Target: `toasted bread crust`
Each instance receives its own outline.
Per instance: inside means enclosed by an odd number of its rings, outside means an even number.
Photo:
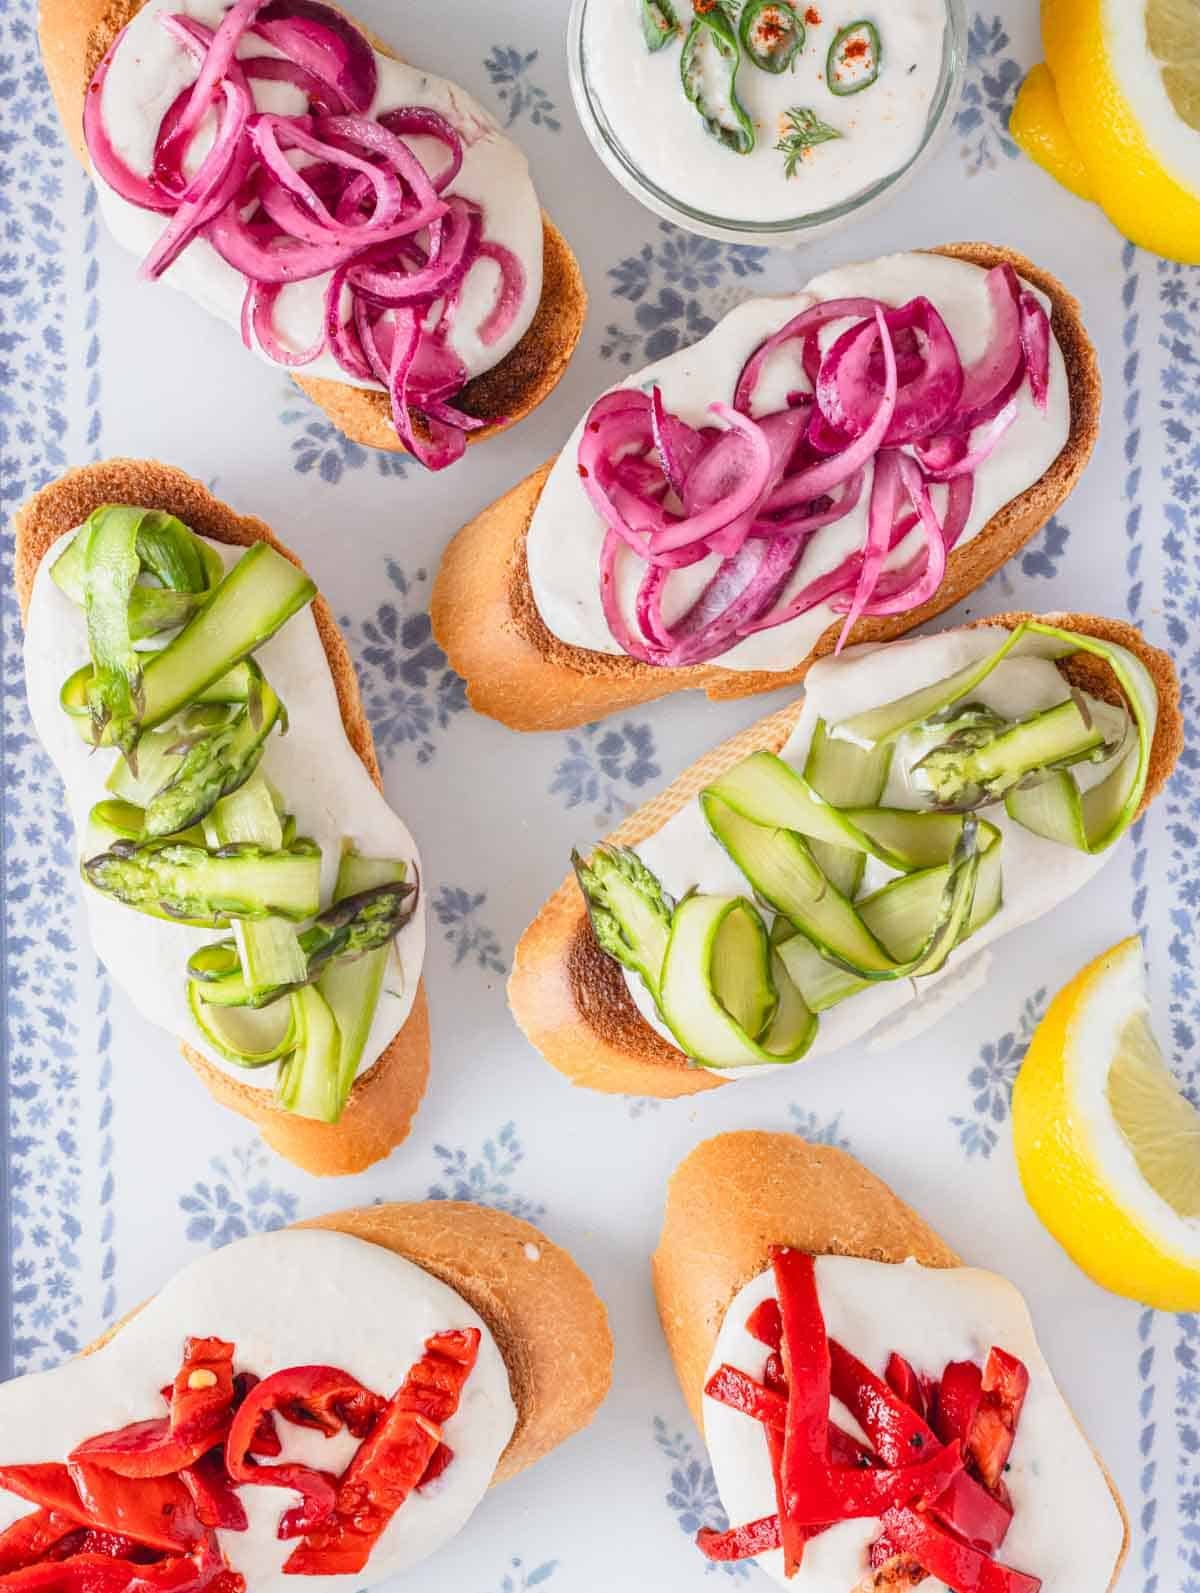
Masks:
[[[562,642],[548,630],[533,600],[526,562],[526,536],[553,460],[480,513],[450,542],[434,585],[431,608],[434,633],[456,671],[466,679],[468,697],[475,709],[519,730],[567,728],[686,689],[703,689],[714,700],[754,695],[801,680],[813,661],[833,650],[841,630],[840,620],[828,628],[809,655],[789,671],[738,671],[711,664],[675,669],[656,668],[625,656],[589,651]],[[1065,500],[1089,459],[1099,428],[1100,378],[1096,355],[1082,323],[1078,303],[1057,279],[1014,251],[982,243],[947,245],[929,252],[965,259],[987,269],[1004,261],[1051,298],[1053,329],[1064,357],[1071,398],[1071,422],[1067,443],[1042,477],[998,512],[978,534],[950,554],[944,582],[930,602],[904,615],[860,620],[853,633],[854,641],[887,640],[906,632],[961,600],[1025,545]]]
[[[517,1419],[514,1433],[498,1464],[493,1484],[514,1476],[590,1422],[611,1384],[612,1340],[605,1308],[589,1279],[570,1255],[521,1218],[468,1202],[430,1201],[415,1203],[388,1203],[331,1214],[293,1225],[334,1230],[388,1249],[442,1280],[472,1307],[489,1328],[506,1363]],[[80,1353],[87,1355],[104,1346],[141,1307],[124,1316]]]
[[[577,882],[569,875],[540,911],[518,942],[508,988],[513,1015],[531,1042],[551,1064],[577,1084],[601,1091],[671,1098],[715,1088],[729,1082],[691,1064],[646,1023],[629,996],[621,970],[596,943]],[[635,846],[659,828],[714,778],[757,750],[781,751],[801,714],[802,697],[713,749],[632,814],[607,838],[612,844]],[[1184,743],[1178,678],[1169,655],[1149,645],[1135,628],[1124,622],[1091,615],[1054,613],[1041,616],[1046,622],[1124,646],[1139,657],[1156,682],[1159,708],[1142,813],[1162,788],[1174,768]],[[1117,696],[1115,682],[1099,662],[1081,657],[1067,662],[1066,673],[1098,696]],[[1011,612],[976,620],[972,625],[1013,627],[1031,614]]]
[[[284,1111],[274,1105],[270,1092],[234,1080],[181,1040],[183,1055],[216,1099],[255,1124],[274,1150],[312,1174],[335,1176],[358,1172],[385,1156],[407,1136],[427,1083],[430,1047],[428,1015],[422,982],[404,1026],[374,1065],[356,1080],[340,1122],[326,1125]],[[245,546],[264,540],[299,567],[301,560],[259,518],[239,515],[183,471],[154,461],[116,459],[73,469],[34,495],[16,514],[14,582],[23,618],[26,613],[37,568],[50,546],[104,503],[123,502],[172,512],[198,533],[222,543]],[[381,776],[350,653],[325,599],[318,594],[311,609],[328,661],[347,738],[377,788],[382,791]]]
[[[541,298],[532,323],[514,349],[493,368],[470,381],[464,389],[458,404],[466,413],[487,423],[466,437],[470,446],[512,426],[533,411],[557,385],[578,343],[586,314],[587,296],[578,262],[559,229],[543,214],[543,282]],[[82,130],[82,107],[89,82],[115,37],[137,14],[145,0],[39,0],[39,38],[46,73],[66,134],[82,165],[90,165]],[[292,371],[292,378],[346,436],[362,445],[393,452],[406,451],[393,426],[388,394],[324,378],[305,377]],[[378,52],[402,59],[388,44],[357,23]]]
[[[792,1134],[743,1131],[720,1134],[699,1144],[680,1164],[669,1181],[662,1232],[651,1263],[660,1319],[684,1397],[698,1427],[703,1431],[702,1402],[704,1378],[726,1312],[737,1291],[767,1268],[771,1245],[785,1244],[816,1255],[845,1255],[898,1265],[911,1257],[928,1268],[961,1265],[957,1254],[885,1184],[850,1155],[831,1147],[812,1145]],[[1099,1455],[1095,1456],[1124,1523],[1124,1537],[1109,1586],[1114,1588],[1129,1545],[1129,1522],[1113,1480]],[[868,1579],[862,1587],[881,1586]]]

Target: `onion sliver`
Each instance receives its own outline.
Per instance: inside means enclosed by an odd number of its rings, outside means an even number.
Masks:
[[[961,409],[968,412],[980,409],[1001,392],[1020,369],[1022,354],[1020,334],[1019,308],[1020,284],[1011,266],[1006,262],[991,269],[987,274],[986,285],[991,309],[992,327],[984,354],[965,370],[960,403]]]
[[[351,109],[365,113],[375,98],[378,76],[374,52],[359,30],[333,7],[311,0],[270,0],[270,4],[253,7],[259,14],[252,30],[315,76],[332,85]]]
[[[1050,333],[1049,318],[1039,300],[1031,292],[1022,292],[1019,300],[1020,336],[1026,371],[1035,405],[1041,410],[1046,409],[1049,377],[1049,353]]]
[[[727,423],[730,433],[737,433],[743,445],[740,454],[740,464],[732,485],[719,501],[653,533],[651,539],[651,553],[666,552],[704,538],[755,507],[761,498],[771,470],[772,456],[770,444],[762,428],[737,410],[726,404],[714,403],[710,407],[711,412]],[[721,447],[723,439],[714,447]]]

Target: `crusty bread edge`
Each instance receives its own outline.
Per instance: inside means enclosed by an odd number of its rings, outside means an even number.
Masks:
[[[701,1433],[704,1377],[726,1312],[737,1291],[767,1268],[772,1244],[787,1244],[815,1255],[848,1255],[896,1265],[912,1257],[925,1266],[946,1267],[962,1264],[953,1250],[885,1184],[845,1151],[808,1143],[794,1134],[741,1131],[720,1134],[701,1143],[679,1164],[668,1183],[662,1232],[651,1263],[659,1316],[684,1398]],[[1108,1588],[1115,1587],[1129,1547],[1129,1522],[1120,1494],[1101,1457],[1092,1449],[1123,1522],[1123,1540]]]
[[[487,423],[467,436],[468,445],[479,443],[524,419],[546,399],[563,375],[582,334],[588,299],[578,261],[559,229],[543,213],[543,287],[533,321],[517,345],[496,366],[467,383],[459,401],[464,412]],[[138,11],[145,0],[39,0],[39,38],[45,71],[70,145],[85,168],[90,166],[82,130],[82,107],[89,82],[114,38]],[[406,452],[393,426],[388,394],[329,379],[292,374],[293,380],[352,442],[386,451]],[[396,50],[356,22],[378,51],[400,60]]]
[[[642,1018],[628,993],[621,969],[596,944],[577,883],[569,875],[543,906],[518,943],[508,987],[510,1005],[519,1026],[544,1058],[576,1084],[601,1091],[670,1098],[716,1088],[729,1081],[692,1065]],[[658,829],[713,779],[756,750],[781,751],[804,706],[801,697],[711,750],[631,815],[606,839],[616,845],[636,845]],[[1151,645],[1128,623],[1093,615],[1054,613],[1038,616],[1048,623],[1122,645],[1139,657],[1154,679],[1160,700],[1142,812],[1162,789],[1184,747],[1179,681],[1169,655]],[[1012,612],[980,618],[969,626],[1013,626],[1034,615]]]
[[[564,729],[686,689],[703,689],[714,700],[754,695],[800,681],[813,661],[833,650],[841,630],[840,620],[829,626],[803,661],[790,671],[740,671],[709,664],[676,669],[655,668],[630,658],[573,647],[553,636],[542,619],[530,591],[526,555],[527,533],[553,460],[477,515],[449,544],[432,590],[431,614],[434,633],[456,671],[466,680],[468,698],[477,710],[517,730]],[[887,640],[906,632],[962,600],[1024,546],[1066,499],[1089,459],[1098,432],[1101,402],[1099,365],[1075,299],[1058,279],[1016,252],[984,243],[945,244],[928,252],[965,259],[986,268],[1004,261],[1050,297],[1053,329],[1065,359],[1072,417],[1067,443],[1040,479],[996,513],[980,532],[951,553],[944,582],[928,603],[904,615],[861,620],[852,633],[855,641]]]
[[[606,1311],[589,1278],[570,1255],[528,1222],[504,1212],[466,1202],[428,1201],[415,1203],[388,1203],[338,1212],[293,1225],[334,1230],[383,1247],[423,1268],[456,1291],[486,1323],[506,1362],[518,1424],[493,1476],[493,1484],[514,1476],[590,1422],[611,1384],[612,1342]],[[112,1339],[141,1307],[129,1312],[81,1352],[89,1355]],[[366,1312],[372,1302],[348,1303]]]
[[[273,1103],[270,1091],[248,1086],[228,1075],[183,1041],[181,1052],[215,1099],[252,1122],[275,1151],[314,1175],[340,1176],[360,1171],[385,1156],[407,1136],[427,1083],[430,1045],[428,1011],[422,982],[405,1025],[377,1061],[357,1079],[339,1123],[324,1124],[283,1111]],[[39,563],[56,541],[103,503],[121,502],[171,511],[197,532],[223,543],[246,546],[263,540],[297,565],[302,563],[260,519],[235,513],[198,481],[175,468],[152,461],[115,459],[76,468],[34,494],[16,514],[14,582],[23,619]],[[347,740],[381,792],[381,776],[350,653],[325,599],[318,595],[311,608],[332,675]]]

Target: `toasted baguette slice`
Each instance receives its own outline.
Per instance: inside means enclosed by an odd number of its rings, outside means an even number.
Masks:
[[[587,297],[579,264],[564,236],[544,214],[543,283],[541,298],[532,323],[515,348],[496,365],[467,384],[457,402],[464,412],[487,423],[466,436],[469,445],[476,444],[522,420],[549,396],[564,373],[580,337],[587,309]],[[90,166],[82,128],[83,101],[94,73],[116,36],[138,12],[145,0],[39,0],[39,41],[47,78],[70,145],[84,166]],[[328,379],[307,377],[291,372],[297,385],[322,409],[343,434],[362,445],[393,452],[406,452],[392,424],[388,394]],[[356,21],[356,25],[377,51],[401,61],[400,54]]]
[[[513,1477],[589,1423],[610,1388],[613,1348],[606,1310],[590,1281],[571,1256],[523,1219],[469,1202],[429,1201],[414,1203],[388,1203],[339,1212],[293,1225],[334,1230],[381,1246],[418,1265],[457,1292],[487,1324],[507,1366],[517,1417],[514,1433],[498,1464],[493,1483]],[[106,1344],[135,1313],[135,1309],[82,1351],[87,1355]]]
[[[815,1255],[843,1255],[898,1265],[911,1257],[927,1268],[962,1265],[954,1251],[882,1181],[842,1150],[810,1144],[791,1134],[744,1131],[721,1134],[701,1143],[677,1168],[669,1181],[663,1227],[651,1264],[659,1316],[685,1400],[701,1432],[704,1377],[727,1309],[738,1291],[767,1268],[771,1245],[788,1245]],[[1113,1481],[1098,1454],[1096,1458],[1124,1524],[1124,1536],[1109,1586],[1114,1588],[1129,1545],[1129,1521]],[[910,1579],[868,1580],[850,1593],[910,1587]]]
[[[510,1005],[520,1027],[546,1059],[573,1082],[600,1091],[670,1098],[713,1089],[730,1082],[694,1065],[647,1024],[629,996],[621,968],[601,950],[593,934],[582,895],[573,876],[568,876],[539,912],[518,943],[508,987]],[[635,846],[652,834],[716,777],[757,750],[781,751],[801,715],[803,697],[763,719],[706,754],[665,789],[629,815],[607,839],[615,845]],[[1139,632],[1126,623],[1089,615],[1053,613],[1037,616],[1049,623],[1122,645],[1139,658],[1156,681],[1159,709],[1142,812],[1160,791],[1173,770],[1184,743],[1178,680],[1169,655],[1147,644]],[[1065,664],[1067,675],[1096,696],[1120,699],[1108,671],[1100,662],[1081,654]],[[970,628],[985,625],[1011,628],[1035,615],[1007,612],[975,621]]]
[[[312,1174],[338,1176],[360,1171],[384,1157],[407,1136],[427,1083],[430,1045],[427,1003],[422,981],[408,1020],[381,1057],[357,1078],[340,1121],[327,1125],[275,1107],[270,1091],[246,1085],[227,1075],[185,1042],[180,1043],[185,1058],[217,1101],[253,1122],[272,1149]],[[37,493],[17,512],[14,581],[23,617],[26,612],[37,568],[45,554],[64,533],[83,523],[97,506],[116,502],[171,511],[199,534],[223,543],[245,546],[264,540],[298,566],[301,562],[260,519],[239,515],[181,470],[151,461],[116,459],[74,469]],[[331,671],[347,739],[381,792],[382,780],[351,657],[326,601],[318,594],[311,608]]]
[[[455,670],[465,678],[468,698],[475,709],[518,731],[569,728],[687,689],[702,689],[714,700],[755,695],[800,681],[813,662],[833,650],[841,631],[841,619],[828,628],[807,656],[787,671],[733,670],[716,663],[661,669],[625,656],[592,651],[562,642],[549,631],[536,607],[528,576],[525,540],[553,461],[549,462],[484,510],[457,534],[445,553],[432,593],[431,615],[434,632]],[[1051,299],[1053,331],[1063,354],[1070,390],[1071,430],[1062,451],[1041,478],[1003,508],[975,536],[950,554],[944,583],[927,603],[907,614],[861,619],[853,629],[853,642],[889,640],[939,614],[979,586],[1033,537],[1069,495],[1089,458],[1098,432],[1101,394],[1098,360],[1082,323],[1078,303],[1057,279],[1014,251],[982,243],[946,245],[931,252],[968,260],[986,269],[1005,261]]]

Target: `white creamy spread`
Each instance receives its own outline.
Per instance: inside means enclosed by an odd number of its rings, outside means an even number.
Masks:
[[[1037,836],[1008,818],[1002,803],[983,808],[981,816],[1001,832],[1003,897],[1001,908],[953,953],[942,970],[919,981],[900,980],[875,984],[820,1014],[818,1032],[807,1057],[823,1056],[850,1044],[904,1011],[903,1027],[881,1032],[882,1044],[899,1044],[928,1028],[978,988],[980,953],[1010,932],[1038,918],[1080,889],[1103,867],[1109,852],[1091,855]],[[817,719],[830,725],[934,683],[996,651],[1004,634],[995,628],[979,628],[855,648],[816,663],[807,676],[803,711],[780,756],[799,773],[804,768]],[[707,828],[699,800],[693,799],[635,850],[676,901],[692,888],[708,894],[748,894],[748,881]],[[1007,718],[1026,716],[1068,699],[1070,691],[1054,663],[1044,658],[1009,656],[969,696]],[[881,805],[907,808],[928,807],[909,771],[929,745],[912,733],[898,740]],[[627,971],[626,984],[641,1013],[665,1039],[672,1039],[641,979]],[[874,889],[892,876],[875,860],[868,857],[863,889]],[[1104,777],[1110,766],[1082,764],[1073,771],[1082,786]],[[1101,725],[1115,712],[1108,704],[1087,698],[1091,711]],[[778,1069],[770,1064],[727,1074],[739,1078],[764,1075]],[[1152,720],[1154,697],[1151,689],[1147,701]]]
[[[818,0],[816,5],[795,4],[798,15],[820,18],[806,23],[805,41],[789,69],[777,74],[759,68],[742,52],[735,92],[755,129],[755,146],[749,154],[735,153],[710,134],[681,86],[679,40],[650,53],[642,37],[639,5],[621,0],[589,0],[584,16],[582,44],[588,88],[615,140],[638,171],[669,198],[729,223],[784,222],[815,214],[847,201],[908,165],[924,141],[942,66],[946,0],[897,0],[864,12],[859,0]],[[853,94],[833,94],[826,81],[826,57],[838,31],[866,17],[877,25],[881,44],[879,75],[873,84]],[[806,107],[842,136],[811,147],[789,179],[779,144],[787,110]],[[723,73],[714,85],[714,104],[728,103]],[[691,5],[675,6],[686,31],[691,21]]]
[[[513,322],[498,340],[484,346],[477,333],[495,300],[500,271],[491,259],[478,259],[465,280],[448,340],[472,377],[492,368],[515,346],[530,325],[542,293],[542,219],[525,156],[488,113],[458,86],[376,51],[378,88],[368,116],[399,107],[424,106],[441,113],[462,136],[464,164],[448,190],[483,207],[486,237],[514,252],[525,271],[525,293]],[[116,153],[139,175],[150,173],[155,139],[162,117],[180,91],[196,78],[196,63],[156,20],[163,14],[183,13],[215,29],[226,11],[226,0],[146,0],[122,36],[103,90],[103,120]],[[195,239],[162,278],[238,329],[246,286],[244,275],[224,261],[204,238]],[[321,330],[328,275],[285,286],[275,303],[274,322],[283,342],[295,351],[311,347]],[[111,231],[122,246],[144,259],[170,219],[124,200],[97,175],[100,203]],[[307,95],[288,83],[250,79],[256,109],[283,115],[306,114]],[[327,351],[301,369],[301,374],[369,386],[350,377]],[[435,140],[412,137],[405,140],[434,174],[446,159],[445,148]],[[257,36],[247,33],[238,48],[239,57],[282,54]],[[202,133],[195,142],[192,165],[202,157],[207,142]]]
[[[619,386],[647,389],[657,383],[667,409],[695,427],[713,422],[708,407],[715,401],[731,402],[741,369],[759,344],[812,302],[868,295],[895,307],[923,293],[945,319],[965,366],[985,352],[992,324],[985,270],[969,262],[930,254],[906,253],[839,268],[813,279],[799,294],[753,299],[733,310],[703,339],[630,377]],[[599,574],[604,525],[585,495],[577,471],[577,452],[584,425],[582,420],[559,456],[544,487],[527,535],[530,588],[542,619],[554,635],[572,646],[615,655],[622,651],[606,624],[601,603]],[[959,546],[977,534],[997,511],[1040,479],[1064,446],[1070,429],[1070,397],[1063,357],[1052,335],[1048,403],[1044,412],[1036,408],[1026,382],[1017,398],[1017,418],[975,473],[973,504]],[[726,669],[792,670],[839,615],[824,602],[795,619],[746,638],[712,662]],[[870,465],[858,503],[844,518],[812,534],[779,605],[864,545],[873,473]],[[784,407],[788,391],[811,388],[799,361],[799,344],[791,343],[769,360],[756,392],[756,414]],[[670,625],[690,606],[719,564],[715,555],[670,575],[664,590],[663,615]],[[630,551],[622,548],[615,570],[619,600],[633,634],[637,635],[636,596],[646,565]],[[901,568],[923,545],[916,529],[893,549],[884,569]],[[838,336],[850,322],[835,321],[821,331],[823,347]],[[945,489],[932,488],[935,510],[942,513]]]
[[[301,834],[314,839],[322,849],[321,902],[331,903],[344,837],[364,856],[407,861],[410,878],[420,878],[420,862],[413,836],[380,794],[346,738],[333,681],[312,613],[307,609],[291,618],[254,656],[289,711],[289,731],[270,735],[259,767],[284,798]],[[36,731],[64,783],[78,849],[85,844],[88,816],[95,803],[112,798],[105,784],[118,755],[104,748],[95,754],[58,703],[63,681],[89,660],[85,614],[56,587],[49,570],[68,542],[64,538],[43,558],[37,571],[26,624],[25,669],[30,714]],[[186,962],[195,949],[230,934],[230,930],[199,929],[144,915],[81,883],[96,952],[143,1017],[187,1042],[241,1084],[264,1089],[274,1088],[276,1068],[240,1068],[206,1045],[188,1010]],[[367,1071],[403,1027],[414,1001],[425,949],[425,916],[422,904],[397,938],[358,1071]],[[245,550],[211,542],[228,569]]]
[[[1125,1535],[1121,1515],[1097,1459],[1057,1387],[1037,1343],[1027,1307],[1017,1289],[1004,1278],[975,1268],[927,1269],[912,1260],[895,1266],[849,1257],[820,1256],[816,1261],[816,1279],[828,1333],[881,1377],[893,1350],[908,1359],[919,1374],[939,1379],[948,1361],[971,1360],[982,1366],[993,1345],[1018,1357],[1029,1370],[1030,1382],[1005,1478],[1015,1508],[1011,1525],[996,1557],[1002,1563],[1042,1579],[1042,1593],[1097,1593],[1108,1586]],[[767,1446],[760,1424],[706,1396],[702,1405],[705,1435],[720,1496],[732,1523],[745,1523],[776,1512],[775,1494]],[[878,1519],[842,1522],[807,1543],[801,1569],[791,1582],[784,1579],[781,1550],[760,1556],[757,1563],[774,1580],[801,1593],[851,1593],[868,1570],[868,1546],[880,1534]],[[745,1318],[760,1301],[776,1295],[774,1275],[769,1269],[739,1291],[726,1312],[706,1377],[725,1361],[761,1380],[768,1351],[745,1331]],[[862,1441],[863,1436],[847,1409],[833,1400],[830,1418]]]
[[[475,1328],[482,1334],[477,1363],[463,1389],[459,1409],[443,1429],[455,1457],[438,1482],[410,1495],[379,1538],[365,1571],[346,1576],[284,1577],[281,1566],[296,1544],[275,1537],[281,1514],[298,1501],[295,1491],[268,1486],[241,1487],[238,1494],[249,1520],[247,1531],[217,1533],[222,1552],[255,1593],[279,1593],[302,1585],[306,1593],[335,1593],[379,1582],[427,1557],[455,1536],[479,1504],[516,1423],[506,1364],[486,1325],[463,1299],[443,1282],[383,1247],[335,1232],[286,1230],[247,1239],[206,1255],[177,1275],[102,1348],[49,1371],[0,1384],[0,1464],[61,1463],[76,1444],[89,1437],[165,1412],[159,1389],[175,1377],[187,1336],[215,1336],[235,1343],[234,1370],[264,1376],[293,1367],[326,1364],[347,1372],[379,1395],[391,1397],[421,1355],[427,1338],[438,1331]],[[277,1463],[292,1461],[340,1474],[359,1443],[345,1431],[330,1438],[277,1418],[283,1449]],[[0,1488],[0,1531],[36,1507]]]

